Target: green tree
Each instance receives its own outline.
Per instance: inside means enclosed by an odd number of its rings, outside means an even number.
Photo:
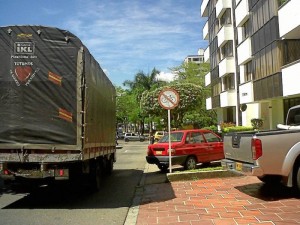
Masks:
[[[162,85],[166,83],[157,79],[157,75],[161,72],[160,71],[154,68],[153,68],[150,74],[146,74],[142,71],[138,72],[135,76],[133,81],[129,80],[125,80],[123,83],[124,86],[127,87],[132,94],[135,95],[135,99],[138,104],[140,103],[142,95],[144,91],[148,91],[161,85]],[[144,133],[144,118],[149,115],[142,113],[140,104],[134,108],[132,108],[132,110],[134,117],[131,118],[136,118],[139,120],[141,128],[141,132]],[[152,127],[152,125],[149,126]]]
[[[137,122],[138,120],[138,116],[139,110],[138,112],[139,105],[136,100],[136,96],[131,92],[129,90],[125,90],[120,87],[116,87],[117,98],[116,99],[116,106],[117,122],[125,125],[125,130],[129,121],[132,121]]]
[[[216,124],[217,122],[216,114],[214,110],[206,110],[205,99],[209,96],[211,91],[209,87],[205,87],[205,76],[209,71],[209,63],[204,63],[198,64],[191,62],[187,63],[183,63],[177,67],[171,68],[172,72],[177,74],[177,79],[173,82],[187,83],[191,83],[196,84],[202,87],[202,101],[200,105],[196,109],[187,111],[183,118],[183,124],[188,125],[193,125],[193,127],[198,128],[204,127]]]
[[[186,112],[194,110],[199,107],[202,103],[202,87],[194,84],[188,83],[174,83],[167,86],[161,87],[156,89],[152,91],[145,91],[142,96],[141,103],[142,109],[145,114],[149,114],[159,116],[167,122],[167,115],[166,110],[162,108],[159,104],[158,98],[161,91],[166,88],[171,88],[177,91],[180,97],[179,103],[177,107],[171,110],[171,113],[173,121],[173,127],[180,127],[183,121],[183,117]]]
[[[209,65],[208,63],[204,63],[198,64],[191,62],[187,63],[183,63],[179,66],[171,68],[171,71],[177,75],[176,77],[176,81],[178,82],[185,83],[193,83],[204,87],[205,81],[205,76],[209,71]]]

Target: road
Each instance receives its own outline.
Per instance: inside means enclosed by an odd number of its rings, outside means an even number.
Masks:
[[[133,142],[125,143],[121,141],[119,143],[123,148],[117,150],[117,161],[114,166],[114,170],[113,174],[105,179],[102,189],[98,192],[92,192],[86,185],[82,185],[75,187],[63,182],[58,185],[50,186],[42,186],[35,189],[31,189],[27,190],[20,187],[16,189],[9,185],[4,187],[3,192],[0,191],[0,211],[1,225],[15,225],[19,224],[26,225],[35,225],[39,224],[48,225],[66,225],[64,224],[88,225],[93,224],[102,225],[112,224],[119,225],[123,225],[129,208],[132,204],[132,200],[135,192],[136,186],[138,186],[142,176],[145,165],[145,156],[148,142]],[[0,187],[4,185],[0,181]]]

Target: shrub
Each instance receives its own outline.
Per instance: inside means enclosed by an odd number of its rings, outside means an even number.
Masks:
[[[251,127],[245,126],[230,126],[232,127],[228,127],[222,128],[221,126],[221,129],[222,133],[237,132],[248,131],[252,131],[253,129],[253,127],[249,126]],[[218,133],[218,131],[217,126],[211,126],[209,127],[204,127],[204,129],[207,129],[212,131],[216,133]]]
[[[237,126],[233,127],[228,127],[223,129],[225,130],[221,130],[225,133],[234,132],[251,131],[253,130],[253,127],[240,126]]]
[[[252,119],[251,120],[251,125],[252,125],[254,129],[258,129],[263,126],[263,120],[259,118],[254,118]]]

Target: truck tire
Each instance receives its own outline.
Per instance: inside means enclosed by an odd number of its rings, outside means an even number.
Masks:
[[[184,169],[187,170],[192,170],[196,168],[197,162],[195,157],[193,156],[189,156],[186,160],[184,165]]]
[[[111,175],[113,170],[114,160],[112,155],[109,159],[105,159],[107,160],[106,165],[106,173],[109,175]]]
[[[262,177],[259,177],[257,178],[266,184],[277,185],[281,183],[282,177],[278,175],[266,175]]]
[[[129,142],[129,139],[127,138],[124,139],[125,142]]]
[[[295,189],[299,194],[300,192],[300,165],[298,165],[295,171],[294,176],[294,183],[293,185]]]
[[[93,191],[99,191],[101,187],[103,180],[103,165],[102,160],[98,159],[95,159],[90,161],[90,181],[91,187]]]

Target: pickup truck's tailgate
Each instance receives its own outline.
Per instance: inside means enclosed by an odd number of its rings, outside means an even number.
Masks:
[[[244,132],[240,133],[230,133],[225,135],[224,138],[224,150],[225,158],[227,159],[231,159],[235,161],[241,162],[254,163],[253,159],[252,158],[252,153],[251,144],[252,138],[255,133],[256,132]]]

